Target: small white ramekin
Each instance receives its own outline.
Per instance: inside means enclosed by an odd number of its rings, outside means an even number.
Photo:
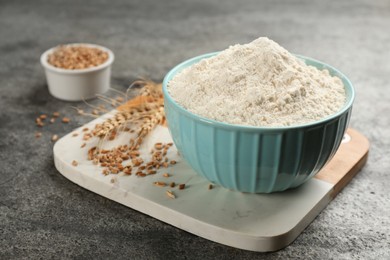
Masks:
[[[108,53],[108,59],[102,64],[98,66],[85,69],[74,69],[76,70],[64,69],[55,67],[48,63],[48,56],[55,51],[58,46],[50,49],[46,51],[42,54],[40,59],[41,63],[44,68],[49,91],[53,96],[59,99],[69,101],[77,101],[94,98],[98,94],[103,94],[110,88],[111,66],[114,60],[114,55],[112,51],[102,46],[93,44],[79,43],[72,44],[67,44],[67,46],[82,46],[98,48]]]

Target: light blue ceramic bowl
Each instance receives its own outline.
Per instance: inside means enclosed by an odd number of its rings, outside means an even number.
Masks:
[[[166,76],[163,83],[165,110],[168,126],[174,142],[181,154],[196,172],[212,182],[227,188],[249,193],[267,193],[281,191],[301,185],[315,175],[334,155],[340,144],[350,118],[355,93],[352,85],[346,76],[331,66],[307,57],[299,56],[306,64],[329,70],[330,74],[340,77],[344,84],[347,96],[345,105],[339,112],[317,122],[294,126],[284,127],[255,127],[235,125],[219,122],[196,115],[188,111],[174,101],[167,89],[168,82],[183,69],[205,58],[210,57],[218,53],[210,53],[190,59],[174,67]]]

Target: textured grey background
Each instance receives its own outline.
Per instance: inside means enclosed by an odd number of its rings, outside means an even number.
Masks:
[[[299,258],[312,259],[390,259],[390,207],[389,192],[390,174],[390,107],[389,85],[390,77],[390,1],[285,1],[189,1],[140,1],[0,1],[0,258],[34,259],[38,258],[163,259],[213,259],[252,259],[256,258],[273,259]],[[225,48],[234,43],[246,43],[260,36],[267,36],[275,40],[292,52],[316,58],[333,65],[348,75],[356,87],[357,93],[351,125],[371,139],[371,149],[368,163],[364,169],[290,246],[278,252],[265,254],[239,250],[211,242],[180,230],[94,194],[68,181],[57,172],[53,165],[51,133],[65,134],[90,119],[73,116],[70,104],[55,99],[48,94],[38,56],[45,50],[60,43],[89,42],[107,46],[115,52],[116,60],[113,66],[112,86],[123,91],[132,80],[142,75],[160,81],[167,71],[177,63],[192,56]],[[33,121],[38,114],[56,111],[72,116],[73,120],[69,125],[57,124],[44,128],[42,139],[34,139],[35,126]]]

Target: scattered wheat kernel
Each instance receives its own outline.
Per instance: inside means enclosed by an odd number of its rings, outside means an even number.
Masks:
[[[102,174],[104,175],[108,175],[109,173],[109,171],[106,167],[104,170],[103,168]]]
[[[168,190],[167,189],[166,194],[167,196],[172,199],[175,199],[176,197],[172,191]]]
[[[209,184],[208,187],[209,190],[213,189],[213,185],[211,184]]]
[[[156,174],[156,171],[152,170],[148,170],[148,174]]]
[[[170,163],[171,164],[173,165],[177,163],[175,160],[171,160]]]
[[[47,115],[43,114],[39,116],[40,119],[45,120],[47,117]]]
[[[84,132],[85,132],[89,130],[90,129],[86,127],[81,130]]]
[[[127,155],[121,155],[122,160],[128,160],[130,157]]]
[[[111,141],[115,139],[116,135],[116,134],[114,131],[109,137],[110,142]]]
[[[152,161],[150,161],[145,165],[150,166],[154,165],[154,162]]]
[[[57,141],[59,137],[57,136],[59,135],[54,134],[51,139],[53,142]]]
[[[96,146],[91,148],[88,150],[88,160],[92,160],[94,158],[97,147]]]
[[[130,154],[135,156],[139,156],[140,154],[140,152],[138,151],[131,151]]]
[[[165,173],[164,172],[163,177],[169,177],[171,176],[167,173]]]
[[[185,184],[180,184],[179,187],[180,190],[183,190],[185,188]]]
[[[154,148],[157,150],[161,150],[163,148],[163,144],[161,143],[155,143]]]
[[[42,133],[40,132],[36,132],[35,135],[36,138],[40,138],[42,135]]]
[[[166,186],[166,183],[164,182],[154,182],[154,184],[155,186],[164,187]]]
[[[63,123],[69,123],[70,122],[70,118],[66,117],[63,117],[62,120]]]
[[[80,148],[84,148],[86,145],[86,143],[83,143],[80,147]]]
[[[52,115],[55,119],[56,118],[60,116],[60,113],[58,112],[53,112]]]
[[[40,120],[42,119],[37,118],[36,121],[36,125],[40,127],[43,127],[44,125],[44,123]]]
[[[141,165],[142,164],[138,161],[133,161],[133,165],[137,167]]]
[[[137,174],[136,175],[140,177],[144,177],[147,175],[145,173],[141,172],[137,172]]]
[[[175,182],[171,182],[169,186],[173,188],[174,186],[175,188]]]
[[[145,170],[146,168],[146,166],[141,166],[137,169],[141,170]]]
[[[95,108],[92,112],[93,115],[99,115],[99,111],[96,109]]]
[[[88,134],[84,134],[83,138],[81,138],[85,141],[88,141],[91,137],[92,136]]]
[[[73,132],[72,137],[74,137],[78,136],[78,133],[74,133]]]
[[[73,160],[72,163],[72,165],[76,167],[77,165],[78,167],[78,162],[75,160]]]

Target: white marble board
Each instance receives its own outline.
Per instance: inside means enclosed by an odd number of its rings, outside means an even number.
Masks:
[[[347,161],[338,157],[339,152],[320,174],[297,189],[271,194],[249,194],[229,190],[217,185],[212,189],[208,189],[209,182],[196,174],[185,161],[181,159],[174,146],[169,151],[168,155],[170,159],[178,160],[177,164],[167,169],[160,169],[157,174],[145,177],[129,176],[122,173],[117,175],[102,175],[102,168],[87,160],[87,150],[97,144],[97,139],[90,140],[84,148],[80,148],[82,142],[82,129],[86,127],[92,129],[95,124],[110,116],[114,111],[105,115],[73,131],[56,142],[54,149],[54,156],[55,166],[61,174],[71,181],[91,191],[186,231],[207,239],[230,246],[242,249],[256,251],[273,251],[278,250],[290,244],[348,182],[365,163],[368,150],[368,140],[363,148],[357,149],[357,143],[366,140],[362,135],[353,130],[349,130],[349,135],[339,149],[345,154],[350,154],[349,150],[353,148],[353,156]],[[150,156],[150,150],[155,142],[162,142],[167,143],[172,141],[167,128],[159,125],[145,141],[140,151],[145,159]],[[186,183],[186,187],[183,191],[177,188],[157,187],[152,184],[156,181]],[[127,143],[130,137],[128,133],[123,133],[116,140],[104,142],[105,148],[112,147],[120,144]],[[176,200],[169,198],[164,192],[170,188],[176,196]],[[161,175],[167,171],[172,177],[166,178]],[[71,165],[73,160],[78,161],[78,166]],[[80,133],[76,138],[71,135],[75,132]]]

